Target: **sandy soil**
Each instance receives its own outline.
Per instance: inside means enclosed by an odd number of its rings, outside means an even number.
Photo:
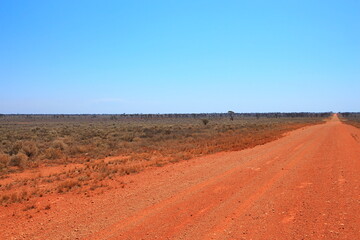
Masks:
[[[48,196],[34,200],[32,208],[24,209],[24,204],[14,204],[7,207],[0,207],[0,239],[254,239],[360,239],[360,129],[343,124],[336,117],[324,124],[299,129],[276,141],[244,151],[217,154],[156,168],[146,170],[138,174],[119,178],[119,187],[97,194],[79,194],[71,193]]]

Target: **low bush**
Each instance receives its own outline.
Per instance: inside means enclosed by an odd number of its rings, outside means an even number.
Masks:
[[[18,153],[15,155],[11,156],[9,161],[8,164],[10,166],[14,166],[23,168],[26,167],[27,162],[28,158],[24,153]]]
[[[53,147],[49,147],[51,148],[46,149],[44,153],[44,155],[46,159],[58,159],[62,157],[63,155],[61,150]]]
[[[30,141],[23,141],[21,145],[21,151],[25,154],[26,154],[28,158],[32,158],[36,157],[38,153],[38,149],[35,143],[36,142]]]
[[[70,179],[71,180],[66,180],[62,182],[58,185],[58,192],[61,193],[66,192],[72,189],[72,188],[79,187],[81,186],[80,182],[78,180],[74,180]]]
[[[19,115],[1,118],[0,137],[0,162],[1,174],[6,174],[8,166],[16,166],[20,169],[26,167],[35,167],[44,164],[82,163],[109,156],[125,156],[137,162],[152,162],[160,159],[162,165],[163,160],[174,162],[218,151],[239,150],[252,145],[251,141],[258,142],[258,137],[267,140],[275,138],[283,132],[302,126],[321,122],[325,115],[319,114],[272,114],[264,115],[244,114],[240,115],[233,113],[234,117],[230,120],[228,114],[169,115],[149,116],[136,115],[132,116],[118,115],[116,120],[110,120],[109,116],[84,116],[70,115],[65,117],[55,116],[34,116],[22,119]]]
[[[209,122],[209,120],[207,119],[202,119],[202,123],[205,125],[207,125]]]
[[[0,171],[4,171],[2,170],[5,169],[7,167],[10,160],[10,156],[7,154],[1,153],[0,156]]]

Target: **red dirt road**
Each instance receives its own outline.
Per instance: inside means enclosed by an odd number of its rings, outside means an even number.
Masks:
[[[139,174],[120,178],[125,184],[125,188],[112,189],[102,194],[89,197],[77,194],[67,194],[42,198],[36,203],[39,209],[47,203],[51,203],[51,209],[46,211],[24,213],[15,205],[0,209],[0,239],[7,239],[188,239],[349,239],[360,239],[360,130],[341,123],[336,116],[332,120],[324,124],[299,129],[276,141],[244,151],[216,154],[145,171]]]

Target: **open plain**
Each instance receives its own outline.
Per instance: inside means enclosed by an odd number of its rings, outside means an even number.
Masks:
[[[20,1],[2,0],[0,6],[0,240],[73,240],[77,239],[162,240],[360,240],[360,97],[360,1],[234,1],[152,0],[132,1]]]
[[[86,195],[71,193],[64,195],[50,195],[37,199],[36,208],[25,211],[19,210],[17,204],[1,207],[0,234],[1,239],[233,239],[357,239],[360,235],[360,174],[360,130],[352,126],[343,124],[336,115],[326,123],[298,129],[277,140],[242,151],[222,152],[161,167],[148,169],[138,174],[122,176],[123,188],[115,188],[100,194]],[[51,208],[45,211],[38,211],[45,208],[51,203]]]

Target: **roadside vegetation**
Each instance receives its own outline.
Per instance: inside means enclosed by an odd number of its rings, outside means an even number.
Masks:
[[[239,114],[229,111],[228,113],[217,114],[121,115],[0,115],[0,204],[6,205],[10,203],[26,201],[35,196],[40,197],[50,193],[62,193],[70,191],[89,192],[106,186],[111,180],[115,181],[117,176],[132,174],[143,170],[149,167],[159,167],[169,163],[173,163],[216,152],[241,150],[274,140],[282,136],[286,132],[309,125],[322,123],[325,118],[329,117],[331,113],[297,113]],[[123,183],[117,181],[116,185],[124,187]],[[48,171],[39,171],[39,169],[48,169]]]
[[[342,121],[346,123],[354,126],[360,128],[360,112],[343,112],[338,114],[340,115],[339,116]]]

